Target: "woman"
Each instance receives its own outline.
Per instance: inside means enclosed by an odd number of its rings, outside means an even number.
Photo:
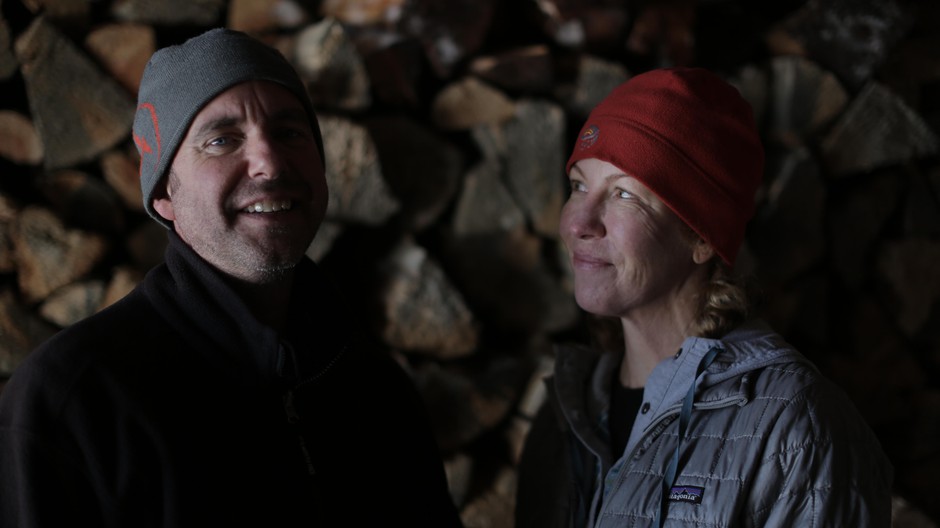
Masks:
[[[748,316],[747,292],[730,278],[763,171],[763,152],[750,107],[734,88],[707,70],[695,68],[654,70],[637,76],[615,89],[589,116],[567,165],[572,192],[562,212],[561,233],[574,269],[576,302],[588,313],[620,319],[624,349],[618,353],[605,353],[578,346],[558,346],[554,374],[548,381],[549,399],[533,423],[519,468],[516,528],[545,527],[683,526],[736,527],[890,526],[891,468],[876,439],[845,395],[777,334]]]

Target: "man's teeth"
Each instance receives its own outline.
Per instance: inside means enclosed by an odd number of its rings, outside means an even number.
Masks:
[[[291,202],[287,199],[282,201],[268,201],[258,202],[249,206],[245,210],[246,213],[266,213],[290,210],[291,208]]]

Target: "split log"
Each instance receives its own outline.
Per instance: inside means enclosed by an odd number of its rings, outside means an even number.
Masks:
[[[763,130],[766,130],[765,137],[795,147],[799,145],[815,143],[823,132],[845,109],[849,100],[848,94],[834,75],[802,57],[779,57],[771,60],[769,72],[769,90],[768,107],[764,113]]]
[[[530,94],[535,93],[549,93],[553,87],[554,81],[554,67],[552,54],[546,45],[535,45],[510,50],[505,52],[475,58],[469,65],[469,70],[476,76],[505,90]]]
[[[903,343],[905,339],[889,311],[871,295],[860,295],[850,303],[843,303],[842,308],[852,323],[840,337],[848,342],[852,354],[838,354],[823,366],[833,380],[842,387],[860,410],[867,422],[877,429],[907,427],[909,404],[891,394],[905,393],[927,389],[929,380],[919,365],[918,358]]]
[[[138,270],[125,265],[120,266],[113,270],[110,280],[107,284],[97,310],[103,309],[118,301],[132,291],[141,281],[144,274]]]
[[[564,111],[556,104],[545,100],[523,99],[516,103],[515,116],[504,124],[504,133],[507,144],[514,146],[505,159],[507,185],[531,223],[533,229],[536,233],[553,239],[557,238],[560,214],[565,195],[565,176],[564,169],[566,152],[565,137],[566,125]]]
[[[123,209],[115,192],[101,179],[78,170],[58,170],[43,175],[37,179],[37,186],[66,224],[77,228],[91,230],[103,233],[117,233],[123,230],[125,218]]]
[[[879,171],[838,194],[830,201],[827,218],[827,232],[839,234],[830,238],[830,265],[842,282],[853,291],[860,289],[863,283],[871,277],[870,266],[874,259],[876,247],[889,219],[897,210],[901,195],[903,182],[902,175],[896,170]]]
[[[855,90],[868,82],[876,68],[882,64],[888,53],[910,29],[914,20],[914,9],[901,2],[883,2],[879,0],[810,0],[791,15],[777,24],[765,37],[770,51],[778,55],[793,54],[808,57],[836,74],[850,89]]]
[[[302,27],[309,20],[309,16],[299,4],[292,0],[231,0],[228,9],[226,27],[251,34],[258,35],[274,32],[281,29],[289,29]]]
[[[91,6],[90,2],[83,0],[22,0],[24,5],[35,14],[41,14],[52,20],[68,22],[69,21],[81,21],[87,19],[90,13]]]
[[[344,226],[340,223],[328,221],[323,221],[314,239],[308,248],[305,253],[309,258],[316,262],[320,262],[329,252],[333,243],[344,231]]]
[[[521,228],[513,231],[461,237],[451,236],[440,251],[445,268],[485,327],[510,335],[526,336],[555,331],[574,323],[579,314],[571,292],[564,289],[556,271],[561,265],[541,256],[551,253],[544,245],[551,244]]]
[[[82,277],[90,271],[101,261],[109,246],[105,236],[66,227],[51,211],[35,206],[26,206],[13,225],[12,236],[20,289],[27,303],[35,303],[44,299],[55,290]]]
[[[53,329],[91,310],[89,284],[107,284],[101,305],[111,304],[136,285],[145,271],[163,260],[167,230],[142,214],[136,158],[127,136],[131,113],[113,119],[127,126],[107,147],[88,148],[55,170],[48,165],[50,126],[70,127],[66,139],[86,142],[90,101],[99,96],[96,76],[114,80],[115,92],[131,100],[131,66],[119,64],[133,46],[113,43],[152,34],[164,46],[222,24],[254,34],[296,63],[302,35],[317,43],[308,85],[321,110],[331,202],[328,218],[306,253],[337,274],[350,298],[415,333],[388,336],[385,343],[407,372],[415,372],[432,414],[432,425],[448,455],[448,481],[468,525],[507,521],[512,492],[500,495],[516,464],[541,385],[528,362],[536,356],[550,363],[549,341],[592,324],[573,302],[571,264],[555,232],[565,188],[563,162],[586,114],[617,85],[651,65],[677,64],[692,58],[721,66],[752,106],[767,148],[766,183],[738,265],[757,274],[768,296],[759,314],[844,385],[882,437],[906,489],[928,489],[928,474],[940,465],[930,424],[935,415],[927,374],[940,367],[940,319],[926,262],[937,249],[900,249],[913,240],[935,246],[940,232],[940,178],[934,134],[937,116],[936,6],[813,0],[792,16],[809,22],[788,26],[753,22],[754,8],[739,1],[706,7],[684,0],[627,8],[607,1],[529,0],[520,3],[428,0],[323,0],[230,0],[173,1],[109,0],[84,7],[73,0],[6,1],[0,20],[0,80],[6,97],[0,116],[12,111],[32,122],[42,155],[9,156],[10,141],[0,140],[0,174],[14,201],[0,205],[0,270],[9,281],[0,297],[0,381],[31,348],[45,339],[30,328]],[[39,288],[11,290],[36,273],[19,254],[51,239],[63,248],[43,252],[56,269],[75,269],[67,253],[87,250],[96,243],[65,244],[46,234],[23,235],[38,200],[60,212],[62,230],[97,224],[116,206],[124,223],[109,229],[107,240],[121,246],[82,275]],[[396,301],[380,308],[380,274],[403,264],[395,251],[402,239],[436,269],[400,279]],[[33,111],[36,71],[74,71],[76,60],[94,72],[56,91],[53,111]],[[444,318],[454,290],[475,323],[476,346],[467,356],[439,356],[463,327]],[[728,34],[747,38],[732,52],[689,40],[696,16],[712,36],[723,30],[710,25],[740,11],[742,20],[728,20]],[[459,92],[440,115],[433,106],[468,79],[497,95],[496,113]],[[754,56],[751,43],[768,42],[773,53],[781,50],[766,27],[786,32],[793,54],[740,65],[733,60]],[[25,53],[23,66],[12,53],[11,34],[37,49],[53,48],[60,60]],[[111,199],[83,206],[90,217],[69,213],[72,198]],[[911,36],[901,35],[909,8],[919,12]],[[41,19],[57,38],[38,38],[32,25]],[[917,272],[918,294],[898,284]],[[84,11],[54,16],[53,12],[71,3]],[[82,290],[80,309],[62,302]],[[851,77],[880,82],[874,93]],[[139,34],[121,31],[139,20]],[[65,104],[86,111],[63,114]],[[500,361],[526,358],[511,368]]]
[[[887,300],[896,315],[898,324],[907,336],[914,336],[928,319],[931,311],[937,305],[940,298],[940,268],[936,267],[940,259],[940,243],[928,238],[913,237],[888,244],[878,257],[878,268],[883,278],[890,287],[892,298]]]
[[[491,430],[508,417],[514,403],[519,395],[519,386],[524,380],[528,370],[524,362],[511,358],[499,358],[473,372],[446,367],[440,363],[425,363],[416,368],[414,375],[415,382],[426,403],[438,445],[443,452],[454,452],[462,446],[466,446],[486,432]]]
[[[623,65],[585,54],[580,57],[578,64],[578,70],[576,80],[572,86],[565,86],[560,89],[560,97],[569,113],[573,114],[578,121],[586,119],[590,112],[598,104],[615,88],[629,79],[630,75]]]
[[[363,122],[375,144],[384,178],[401,206],[400,215],[404,228],[410,231],[420,232],[437,222],[456,194],[463,170],[463,157],[461,151],[438,132],[413,119],[401,116],[366,118]]]
[[[139,157],[135,148],[128,148],[108,151],[101,156],[100,161],[101,171],[105,181],[114,191],[121,200],[123,206],[132,211],[140,212],[144,211],[142,191],[140,184]]]
[[[362,59],[353,43],[348,37],[344,28],[340,23],[332,19],[325,19],[302,30],[297,36],[293,53],[293,60],[298,73],[308,86],[308,91],[314,104],[330,108],[351,111],[367,109],[371,104],[370,82]]]
[[[369,52],[364,54],[364,63],[377,101],[392,107],[419,108],[423,103],[423,96],[418,87],[420,78],[425,69],[420,42],[414,39],[403,39],[393,36],[391,43],[385,43],[373,46]]]
[[[534,22],[541,30],[545,34],[560,46],[571,48],[581,48],[584,44],[586,39],[584,26],[580,18],[583,8],[580,4],[563,0],[535,0],[534,3],[537,11]]]
[[[653,57],[656,63],[675,66],[690,66],[695,60],[695,40],[696,2],[692,0],[672,0],[665,2],[647,4],[638,14],[626,44],[628,50],[642,56]]]
[[[218,21],[223,19],[225,0],[166,0],[155,2],[151,0],[114,0],[111,4],[111,13],[117,20],[129,22],[173,26],[191,26],[212,27],[218,24]]]
[[[940,468],[940,451],[937,447],[940,443],[940,435],[936,426],[940,421],[940,390],[932,388],[911,391],[905,395],[908,403],[903,415],[907,420],[902,423],[897,423],[896,431],[910,442],[893,462],[895,469],[895,485],[902,489],[913,490],[905,496],[915,503],[921,505],[927,505],[924,511],[931,512],[934,494],[929,490],[934,478]],[[930,517],[935,520],[939,517],[934,512]]]
[[[933,521],[918,508],[902,497],[896,495],[892,497],[892,524],[899,527],[920,528],[936,528],[937,524]]]
[[[15,273],[17,270],[13,246],[12,234],[13,224],[19,213],[19,208],[10,197],[4,194],[0,194],[0,273]]]
[[[449,491],[454,503],[459,509],[463,507],[466,499],[470,495],[473,478],[473,471],[476,466],[474,458],[466,453],[459,452],[454,455],[444,458],[444,465]]]
[[[20,164],[37,165],[43,161],[43,147],[42,142],[31,120],[18,112],[7,110],[0,110],[0,156]]]
[[[835,296],[837,292],[826,274],[818,269],[814,269],[801,275],[787,278],[790,280],[762,281],[761,291],[763,302],[760,312],[762,318],[769,323],[771,327],[785,335],[803,352],[812,356],[829,346],[833,339],[832,333],[837,321],[836,313],[841,299]]]
[[[619,5],[595,5],[587,6],[579,17],[584,33],[584,48],[593,52],[618,53],[626,46],[629,50],[629,43],[627,37],[637,33],[642,25],[643,17],[650,9],[645,10],[635,22],[629,14],[625,4]],[[693,48],[693,44],[687,43],[686,48]]]
[[[13,292],[7,289],[0,291],[0,378],[9,377],[19,365],[33,349],[54,335],[56,328],[36,315],[34,311],[20,303]]]
[[[525,216],[501,179],[502,167],[498,160],[487,159],[468,171],[463,180],[463,187],[454,213],[452,227],[454,235],[461,237],[467,237],[497,232],[511,231],[525,225]]]
[[[45,319],[61,327],[66,327],[97,312],[104,298],[105,284],[103,280],[91,280],[72,283],[60,288],[45,299],[39,307],[39,314]]]
[[[371,225],[380,225],[400,210],[400,203],[396,200],[383,176],[375,145],[365,128],[349,120],[337,116],[320,115],[319,122],[323,137],[326,163],[326,175],[330,196],[326,217],[333,220]]]
[[[323,0],[320,6],[320,13],[326,17],[331,17],[353,26],[393,25],[399,21],[407,4],[406,0],[373,0],[365,2],[358,0]]]
[[[553,373],[554,367],[554,360],[553,355],[541,353],[536,356],[535,367],[524,388],[519,402],[516,408],[516,412],[507,428],[506,433],[510,459],[515,467],[519,464],[526,439],[536,416],[547,400],[548,396],[545,379]]]
[[[37,18],[17,40],[15,47],[28,92],[31,114],[44,146],[46,168],[52,169],[69,167],[92,159],[129,135],[135,106],[125,92],[113,79],[102,74],[86,55],[42,18]]]
[[[148,219],[129,234],[125,243],[126,248],[130,255],[131,261],[137,269],[148,270],[163,262],[165,250],[168,243],[168,229],[162,225]]]
[[[513,518],[515,507],[515,492],[517,484],[516,472],[511,467],[503,467],[493,481],[492,486],[471,501],[461,512],[461,520],[465,528],[513,528]]]
[[[149,26],[140,24],[125,23],[121,24],[109,24],[98,28],[89,33],[85,40],[86,47],[105,69],[113,77],[132,95],[136,96],[145,67],[156,48],[156,40],[155,31]]]
[[[771,177],[764,185],[768,187],[765,200],[760,211],[751,222],[752,235],[749,239],[750,246],[760,262],[758,272],[765,282],[784,282],[820,262],[823,257],[826,243],[824,228],[825,208],[827,191],[818,162],[807,147],[770,146],[766,171]]]
[[[871,171],[878,168],[923,158],[937,153],[940,148],[940,140],[919,115],[892,92],[876,81],[867,85],[852,101],[846,110],[820,144],[826,165],[835,177]]]
[[[922,28],[916,24],[910,35],[900,42],[890,53],[876,73],[877,78],[906,101],[914,108],[922,108],[930,104],[937,90],[923,90],[924,85],[930,85],[940,80],[940,54],[935,53],[940,47],[940,36],[934,27],[935,21],[940,19],[940,9],[934,4],[922,4],[917,8],[926,12],[917,14],[918,20],[922,20]]]
[[[514,110],[514,106],[507,96],[473,77],[467,77],[457,82],[451,84],[440,91],[431,105],[431,116],[434,124],[445,130],[461,130],[471,128],[478,125],[503,122],[512,117]]]
[[[400,25],[405,33],[421,41],[432,70],[442,79],[451,77],[458,64],[478,50],[483,44],[491,25],[496,0],[416,0],[408,3]]]
[[[0,13],[0,80],[4,80],[8,79],[15,74],[19,66],[18,62],[12,50],[12,45],[10,30],[5,18]]]
[[[401,350],[428,355],[444,361],[466,356],[474,352],[479,339],[477,322],[460,293],[452,284],[438,264],[424,249],[410,242],[404,242],[380,266],[384,284],[380,294],[380,302],[383,308],[382,328],[380,334],[386,343]]]
[[[915,166],[904,166],[909,174],[907,196],[902,205],[903,231],[909,235],[929,237],[940,235],[940,188],[937,181],[931,181],[931,175],[935,178],[940,175],[940,169],[935,167],[928,175]]]

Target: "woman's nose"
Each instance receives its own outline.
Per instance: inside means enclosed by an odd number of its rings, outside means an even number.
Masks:
[[[561,226],[564,234],[571,238],[584,239],[594,238],[604,236],[605,228],[602,218],[601,206],[588,200],[579,200],[575,203],[570,201],[565,205],[562,213]]]

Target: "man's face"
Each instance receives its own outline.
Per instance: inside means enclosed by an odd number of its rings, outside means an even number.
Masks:
[[[159,214],[173,222],[176,233],[203,258],[223,272],[251,283],[262,284],[280,277],[299,262],[319,227],[327,208],[328,192],[316,140],[303,106],[289,90],[277,84],[264,81],[250,81],[235,86],[221,93],[197,114],[172,163],[165,193],[157,193],[153,206]]]

